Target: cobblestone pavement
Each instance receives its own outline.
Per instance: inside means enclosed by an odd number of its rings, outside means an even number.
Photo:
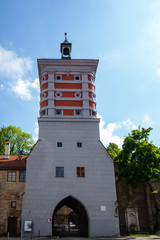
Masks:
[[[97,238],[85,238],[71,237],[73,238],[69,237],[64,238],[48,237],[39,237],[41,238],[34,237],[30,238],[10,237],[9,239],[6,237],[0,237],[0,240],[158,240],[158,239],[160,240],[160,236],[159,236],[153,235],[155,236],[145,237],[140,237],[128,236],[124,236],[113,238],[109,237]]]

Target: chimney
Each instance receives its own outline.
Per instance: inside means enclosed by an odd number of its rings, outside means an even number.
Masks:
[[[5,145],[5,159],[9,159],[10,153],[10,142],[6,142]]]

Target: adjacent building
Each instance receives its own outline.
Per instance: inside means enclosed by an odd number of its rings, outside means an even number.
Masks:
[[[65,35],[65,40],[61,45],[62,59],[38,59],[38,68],[40,84],[40,117],[38,118],[39,130],[39,139],[27,160],[26,186],[25,193],[23,197],[22,224],[23,235],[28,237],[32,233],[33,236],[40,235],[45,236],[49,235],[60,236],[82,236],[86,237],[103,236],[111,236],[119,234],[119,220],[116,211],[116,205],[117,199],[116,195],[114,169],[113,160],[107,152],[100,140],[99,129],[99,120],[96,115],[96,105],[95,82],[96,72],[98,64],[98,60],[90,59],[71,59],[71,45]]]
[[[5,155],[0,155],[0,235],[7,234],[5,233],[10,232],[10,235],[15,235],[20,234],[21,222],[22,203],[22,199],[25,189],[25,182],[26,160],[26,156],[19,156],[11,155],[9,154],[10,150],[10,143],[6,141],[5,148]]]

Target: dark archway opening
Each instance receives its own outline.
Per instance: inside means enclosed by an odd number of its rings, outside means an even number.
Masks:
[[[88,237],[88,218],[87,213],[85,209],[79,201],[78,201],[74,198],[70,196],[61,201],[56,207],[53,214],[52,223],[52,235],[55,236],[63,237],[68,236]]]

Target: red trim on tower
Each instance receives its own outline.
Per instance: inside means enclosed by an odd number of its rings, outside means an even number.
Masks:
[[[75,96],[75,92],[62,92],[62,97],[67,98],[67,97],[74,98]]]
[[[59,100],[55,100],[55,106],[74,106],[72,107],[77,106],[83,106],[83,102],[81,101],[68,101],[70,100],[65,101],[61,100],[63,101]]]
[[[48,80],[48,74],[45,75],[45,80]]]
[[[64,74],[62,76],[62,80],[66,80],[71,81],[69,80],[74,80],[74,75],[70,75],[68,76]]]
[[[48,88],[48,83],[46,83],[41,86],[41,91]]]
[[[88,75],[88,80],[91,81],[91,75]]]
[[[44,100],[46,101],[41,102],[41,108],[42,108],[46,106],[48,106],[48,100]]]
[[[96,108],[96,104],[94,102],[90,101],[89,102],[89,106],[95,109]]]
[[[65,98],[75,98],[75,93],[77,92],[61,92],[62,94],[62,96],[60,97]],[[81,94],[82,97],[82,92],[80,92]]]
[[[74,114],[74,110],[68,110],[64,109],[63,111],[63,115],[66,116],[73,116]]]
[[[78,83],[79,84],[75,83],[55,83],[55,90],[56,88],[61,89],[82,89],[82,84]]]
[[[89,92],[89,97],[92,98],[92,92]]]
[[[92,84],[88,83],[88,88],[91,90],[95,91],[95,86]]]

